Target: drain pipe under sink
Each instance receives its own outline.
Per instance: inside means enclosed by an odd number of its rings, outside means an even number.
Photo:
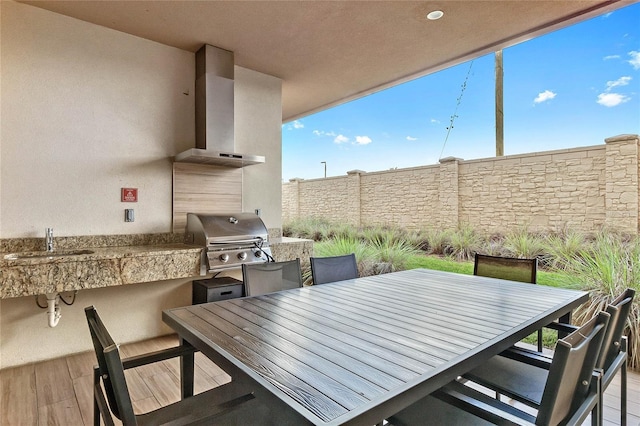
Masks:
[[[58,293],[46,293],[47,303],[47,311],[48,321],[49,327],[55,327],[58,323],[61,317],[59,302],[60,297]]]

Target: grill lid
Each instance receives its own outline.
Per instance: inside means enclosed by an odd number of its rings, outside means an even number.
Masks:
[[[206,246],[218,243],[241,243],[266,242],[268,238],[268,232],[266,227],[260,217],[253,213],[245,212],[241,213],[203,214],[187,213],[187,222],[185,234],[185,243]]]

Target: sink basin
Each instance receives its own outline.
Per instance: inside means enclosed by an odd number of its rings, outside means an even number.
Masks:
[[[91,254],[95,252],[91,250],[82,249],[84,250],[56,250],[52,252],[42,251],[29,252],[11,253],[4,256],[5,261],[6,260],[31,259],[46,258],[52,259],[58,257],[73,256]]]

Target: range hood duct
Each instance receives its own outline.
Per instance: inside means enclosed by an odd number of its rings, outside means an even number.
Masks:
[[[266,162],[264,156],[241,154],[235,152],[234,127],[234,56],[233,52],[222,49],[209,45],[204,45],[196,53],[195,112],[195,121],[196,147],[183,152],[175,156],[175,162],[184,162],[217,165],[232,167],[242,167]]]

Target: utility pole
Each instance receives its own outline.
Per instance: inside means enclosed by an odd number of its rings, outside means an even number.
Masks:
[[[324,178],[326,178],[326,161],[322,161],[321,164],[324,164]]]
[[[496,131],[496,157],[500,156],[504,156],[504,123],[503,100],[503,63],[502,50],[500,50],[495,52],[495,109]]]

